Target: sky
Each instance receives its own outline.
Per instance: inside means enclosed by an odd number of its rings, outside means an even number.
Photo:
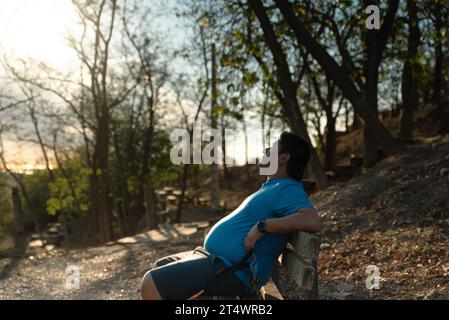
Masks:
[[[75,13],[69,0],[0,0],[0,46],[7,55],[24,58],[31,57],[49,62],[54,66],[60,68],[65,68],[75,58],[74,54],[71,50],[67,50],[67,45],[64,36],[68,31],[72,31],[78,27]]]
[[[76,28],[76,17],[69,0],[0,0],[0,54],[4,57],[16,59],[27,59],[31,57],[36,60],[40,60],[50,64],[57,69],[64,69],[71,64],[75,57],[72,51],[68,50],[64,37],[65,33]],[[20,142],[7,136],[3,143],[7,160],[11,161],[11,167],[25,170],[35,168],[41,168],[42,158],[38,147],[31,143]],[[0,76],[3,81],[4,72],[0,66]],[[11,92],[3,92],[9,95]]]
[[[77,16],[70,0],[0,0],[0,55],[10,60],[31,58],[35,61],[41,61],[57,70],[76,70],[77,59],[74,50],[68,47],[67,35],[81,33],[81,28],[77,21]],[[172,48],[180,46],[189,36],[189,31],[176,16],[176,0],[148,0],[158,14],[157,20],[151,22],[155,28],[164,32],[164,44]],[[11,167],[19,171],[43,167],[41,151],[37,145],[30,143],[17,141],[13,136],[7,136],[4,140],[4,147],[7,160],[11,162]],[[260,156],[262,150],[260,138],[249,145],[249,153],[251,157]],[[235,146],[230,146],[229,150],[243,150],[244,138],[240,136]],[[244,164],[244,152],[234,152],[235,157],[238,164]],[[4,80],[4,72],[0,65],[0,81]],[[189,65],[182,65],[178,68],[189,68]],[[250,133],[253,140],[255,135]]]

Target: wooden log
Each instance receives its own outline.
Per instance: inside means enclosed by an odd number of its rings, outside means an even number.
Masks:
[[[209,227],[210,226],[210,222],[208,221],[203,221],[199,222],[193,224],[195,225],[197,229],[205,229]]]
[[[201,197],[199,198],[198,199],[198,205],[200,206],[204,206],[208,204],[209,203],[209,199]]]
[[[174,195],[168,195],[166,199],[166,208],[169,210],[173,210],[177,208],[178,204],[178,197]]]
[[[59,222],[49,222],[51,223],[47,223],[47,227],[50,228],[59,228],[57,229],[61,228],[61,223]]]
[[[162,211],[166,210],[166,202],[167,192],[163,190],[156,190],[155,192],[156,210],[159,214]]]
[[[60,235],[50,234],[45,234],[44,237],[45,241],[45,245],[49,244],[51,245],[58,246],[61,244],[62,238]]]
[[[174,193],[173,192],[175,191],[175,188],[171,187],[164,187],[163,190],[168,194],[166,195],[170,195]]]
[[[56,235],[60,233],[60,229],[56,227],[51,227],[49,228],[48,228],[47,232],[50,234],[54,234]]]
[[[159,190],[155,192],[156,195],[159,200],[162,200],[166,198],[167,194],[167,192],[163,190]]]
[[[174,195],[168,195],[166,199],[166,200],[170,202],[174,202],[177,201],[178,197]]]

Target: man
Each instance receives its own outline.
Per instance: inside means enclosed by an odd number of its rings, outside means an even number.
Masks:
[[[286,244],[290,233],[300,230],[308,232],[318,232],[321,227],[319,215],[310,202],[303,188],[302,179],[304,171],[310,156],[310,148],[307,142],[296,134],[284,132],[271,148],[265,149],[265,154],[258,166],[262,168],[272,165],[268,159],[272,159],[270,152],[277,152],[277,169],[274,174],[269,175],[259,190],[248,197],[238,208],[215,224],[207,235],[202,248],[177,254],[160,259],[155,263],[152,270],[148,271],[142,279],[141,292],[142,298],[151,300],[168,299],[187,299],[208,286],[219,270],[236,264],[244,257],[246,252],[253,248],[254,252],[247,267],[240,269],[204,292],[205,295],[242,296],[253,294],[269,280],[273,266]]]

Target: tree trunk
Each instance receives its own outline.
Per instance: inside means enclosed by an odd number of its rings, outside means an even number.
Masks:
[[[335,164],[336,152],[336,137],[335,120],[332,114],[332,113],[327,112],[326,116],[327,120],[326,130],[326,134],[325,157],[325,167],[327,171],[333,170],[332,169]]]
[[[62,214],[61,217],[61,221],[63,229],[64,238],[64,242],[65,252],[67,253],[71,246],[69,228],[68,224],[68,220],[69,220],[65,214]]]
[[[350,130],[349,123],[349,108],[347,104],[345,102],[345,131],[347,134]]]
[[[365,97],[367,101],[367,106],[372,112],[378,122],[378,88],[379,68],[389,35],[392,31],[394,18],[398,7],[399,0],[389,0],[389,4],[386,17],[380,30],[374,29],[366,30],[366,56],[364,65],[365,83]],[[382,141],[378,139],[378,133],[372,121],[366,121],[364,129],[364,161],[366,166],[373,166],[379,159],[379,149],[381,149]],[[363,5],[365,8],[370,5],[378,5],[378,1],[370,0],[365,0]]]
[[[93,172],[91,176],[91,183],[90,187],[91,203],[89,237],[95,244],[99,241],[103,243],[111,241],[113,237],[112,230],[112,217],[109,205],[109,189],[107,176],[108,174],[108,162],[109,140],[109,116],[105,110],[99,118],[96,136],[96,140],[93,158]],[[99,237],[96,236],[99,231]]]
[[[14,255],[20,256],[24,254],[26,250],[26,238],[25,231],[23,223],[23,214],[20,199],[20,193],[18,187],[14,187],[12,190],[13,214],[14,212],[13,221],[13,228],[14,250]]]
[[[148,126],[145,130],[145,138],[143,146],[142,170],[139,184],[140,192],[144,193],[144,186],[148,177],[149,169],[151,165],[151,149],[153,145],[154,131],[154,108],[152,98],[149,98],[148,104],[149,112]]]
[[[344,71],[319,43],[312,37],[303,24],[295,15],[294,11],[289,2],[284,0],[275,0],[276,5],[281,11],[283,16],[287,23],[293,30],[299,43],[303,45],[325,71],[328,76],[335,82],[346,98],[350,101],[354,108],[356,113],[364,119],[365,123],[369,123],[372,130],[379,145],[388,153],[394,153],[397,149],[395,141],[391,135],[378,119],[376,114],[368,105],[367,99],[358,91],[355,85],[348,75]],[[261,1],[253,0],[251,2],[259,2]]]
[[[359,129],[360,127],[360,119],[356,112],[355,111],[354,109],[353,114],[353,122],[352,120],[351,130],[353,130],[354,131]]]
[[[442,30],[443,28],[442,7],[441,1],[435,1],[434,4],[435,30],[435,63],[433,75],[433,92],[432,99],[433,103],[437,105],[441,102],[442,82],[443,60],[443,48],[442,44],[443,40]]]
[[[154,192],[154,190],[150,187],[144,187],[144,191],[145,211],[145,216],[146,226],[147,230],[154,229],[157,227],[156,212],[157,207],[156,206],[156,198]]]
[[[380,51],[379,45],[377,37],[378,33],[376,29],[366,30],[366,57],[364,66],[365,84],[365,97],[367,102],[367,106],[378,119],[378,80],[379,72],[378,68],[380,63],[379,55]],[[363,130],[364,144],[364,159],[365,165],[370,166],[374,165],[379,159],[379,147],[376,130],[375,129],[370,122],[366,122]],[[374,4],[374,1],[365,1],[364,5],[365,7],[371,4]]]
[[[217,108],[216,110],[217,102],[217,81],[216,76],[217,72],[216,57],[216,51],[215,44],[212,44],[212,65],[211,88],[211,97],[212,95],[211,104],[211,129],[217,129]],[[213,209],[218,209],[220,205],[220,199],[219,176],[219,171],[218,164],[212,162],[211,167],[212,180],[211,193],[211,204]]]
[[[184,164],[183,167],[183,171],[181,183],[181,193],[178,204],[175,221],[180,222],[185,200],[185,194],[187,187],[187,182],[188,174],[189,164]]]
[[[244,145],[245,165],[245,171],[246,181],[245,179],[246,185],[249,185],[250,179],[249,164],[249,160],[248,141],[248,137],[247,130],[246,121],[243,116],[242,118],[242,122],[244,135]]]
[[[223,172],[223,177],[226,184],[227,185],[228,185],[229,175],[228,169],[226,161],[227,154],[226,145],[226,133],[225,129],[224,114],[222,117],[221,129],[222,137],[222,152]]]
[[[249,5],[256,15],[262,27],[265,41],[272,53],[277,69],[277,76],[284,96],[285,104],[282,105],[289,120],[290,125],[294,132],[302,136],[311,146],[311,155],[309,165],[313,173],[316,184],[320,189],[327,187],[328,181],[315,149],[312,146],[310,137],[307,131],[307,127],[302,116],[296,94],[296,87],[293,82],[286,58],[281,46],[276,37],[275,33],[261,1],[255,0],[249,0]]]
[[[125,148],[127,154],[124,160],[122,153],[124,153],[121,149],[118,138],[118,134],[117,129],[113,126],[112,130],[114,145],[115,156],[116,156],[118,167],[118,191],[122,200],[119,205],[114,201],[117,213],[121,232],[123,236],[127,236],[133,234],[133,230],[134,231],[130,225],[131,218],[130,197],[128,190],[127,175],[128,169],[128,165],[130,158],[131,146],[130,142]]]
[[[310,77],[315,94],[322,109],[324,110],[326,118],[326,140],[324,145],[323,138],[321,132],[321,120],[320,122],[321,115],[317,114],[316,117],[318,120],[317,128],[318,136],[320,140],[321,146],[325,146],[324,148],[325,160],[325,170],[332,170],[335,161],[336,153],[336,135],[335,122],[338,115],[339,108],[334,118],[333,110],[335,86],[329,78],[326,78],[327,90],[327,96],[328,97],[324,98],[321,92],[320,85],[317,80],[317,77],[310,73],[309,77]]]
[[[117,214],[117,224],[119,231],[118,237],[121,238],[126,236],[127,235],[126,231],[126,216],[125,216],[123,208],[124,206],[123,202],[118,202],[114,200],[112,203],[113,209]]]
[[[403,111],[401,119],[399,138],[404,141],[408,141],[412,139],[413,119],[413,112],[416,110],[418,101],[417,90],[417,69],[416,58],[419,44],[420,32],[418,22],[417,9],[415,0],[407,0],[408,22],[409,29],[408,42],[408,49],[406,59],[404,63],[402,79],[402,89]]]
[[[368,64],[366,72],[366,76],[365,91],[368,106],[377,119],[378,115],[378,101],[377,97],[378,89],[377,87],[378,83],[378,68],[373,61],[374,57],[370,57],[369,53],[367,58]],[[375,128],[371,122],[366,122],[363,133],[364,139],[364,161],[367,166],[371,166],[375,164],[379,159],[379,145],[377,137],[377,132]],[[372,51],[369,48],[368,51]]]

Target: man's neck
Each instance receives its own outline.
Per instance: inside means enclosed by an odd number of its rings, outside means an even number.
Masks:
[[[269,176],[267,176],[267,181],[271,180],[272,179],[289,178],[289,176],[284,172],[278,172],[273,175]]]

